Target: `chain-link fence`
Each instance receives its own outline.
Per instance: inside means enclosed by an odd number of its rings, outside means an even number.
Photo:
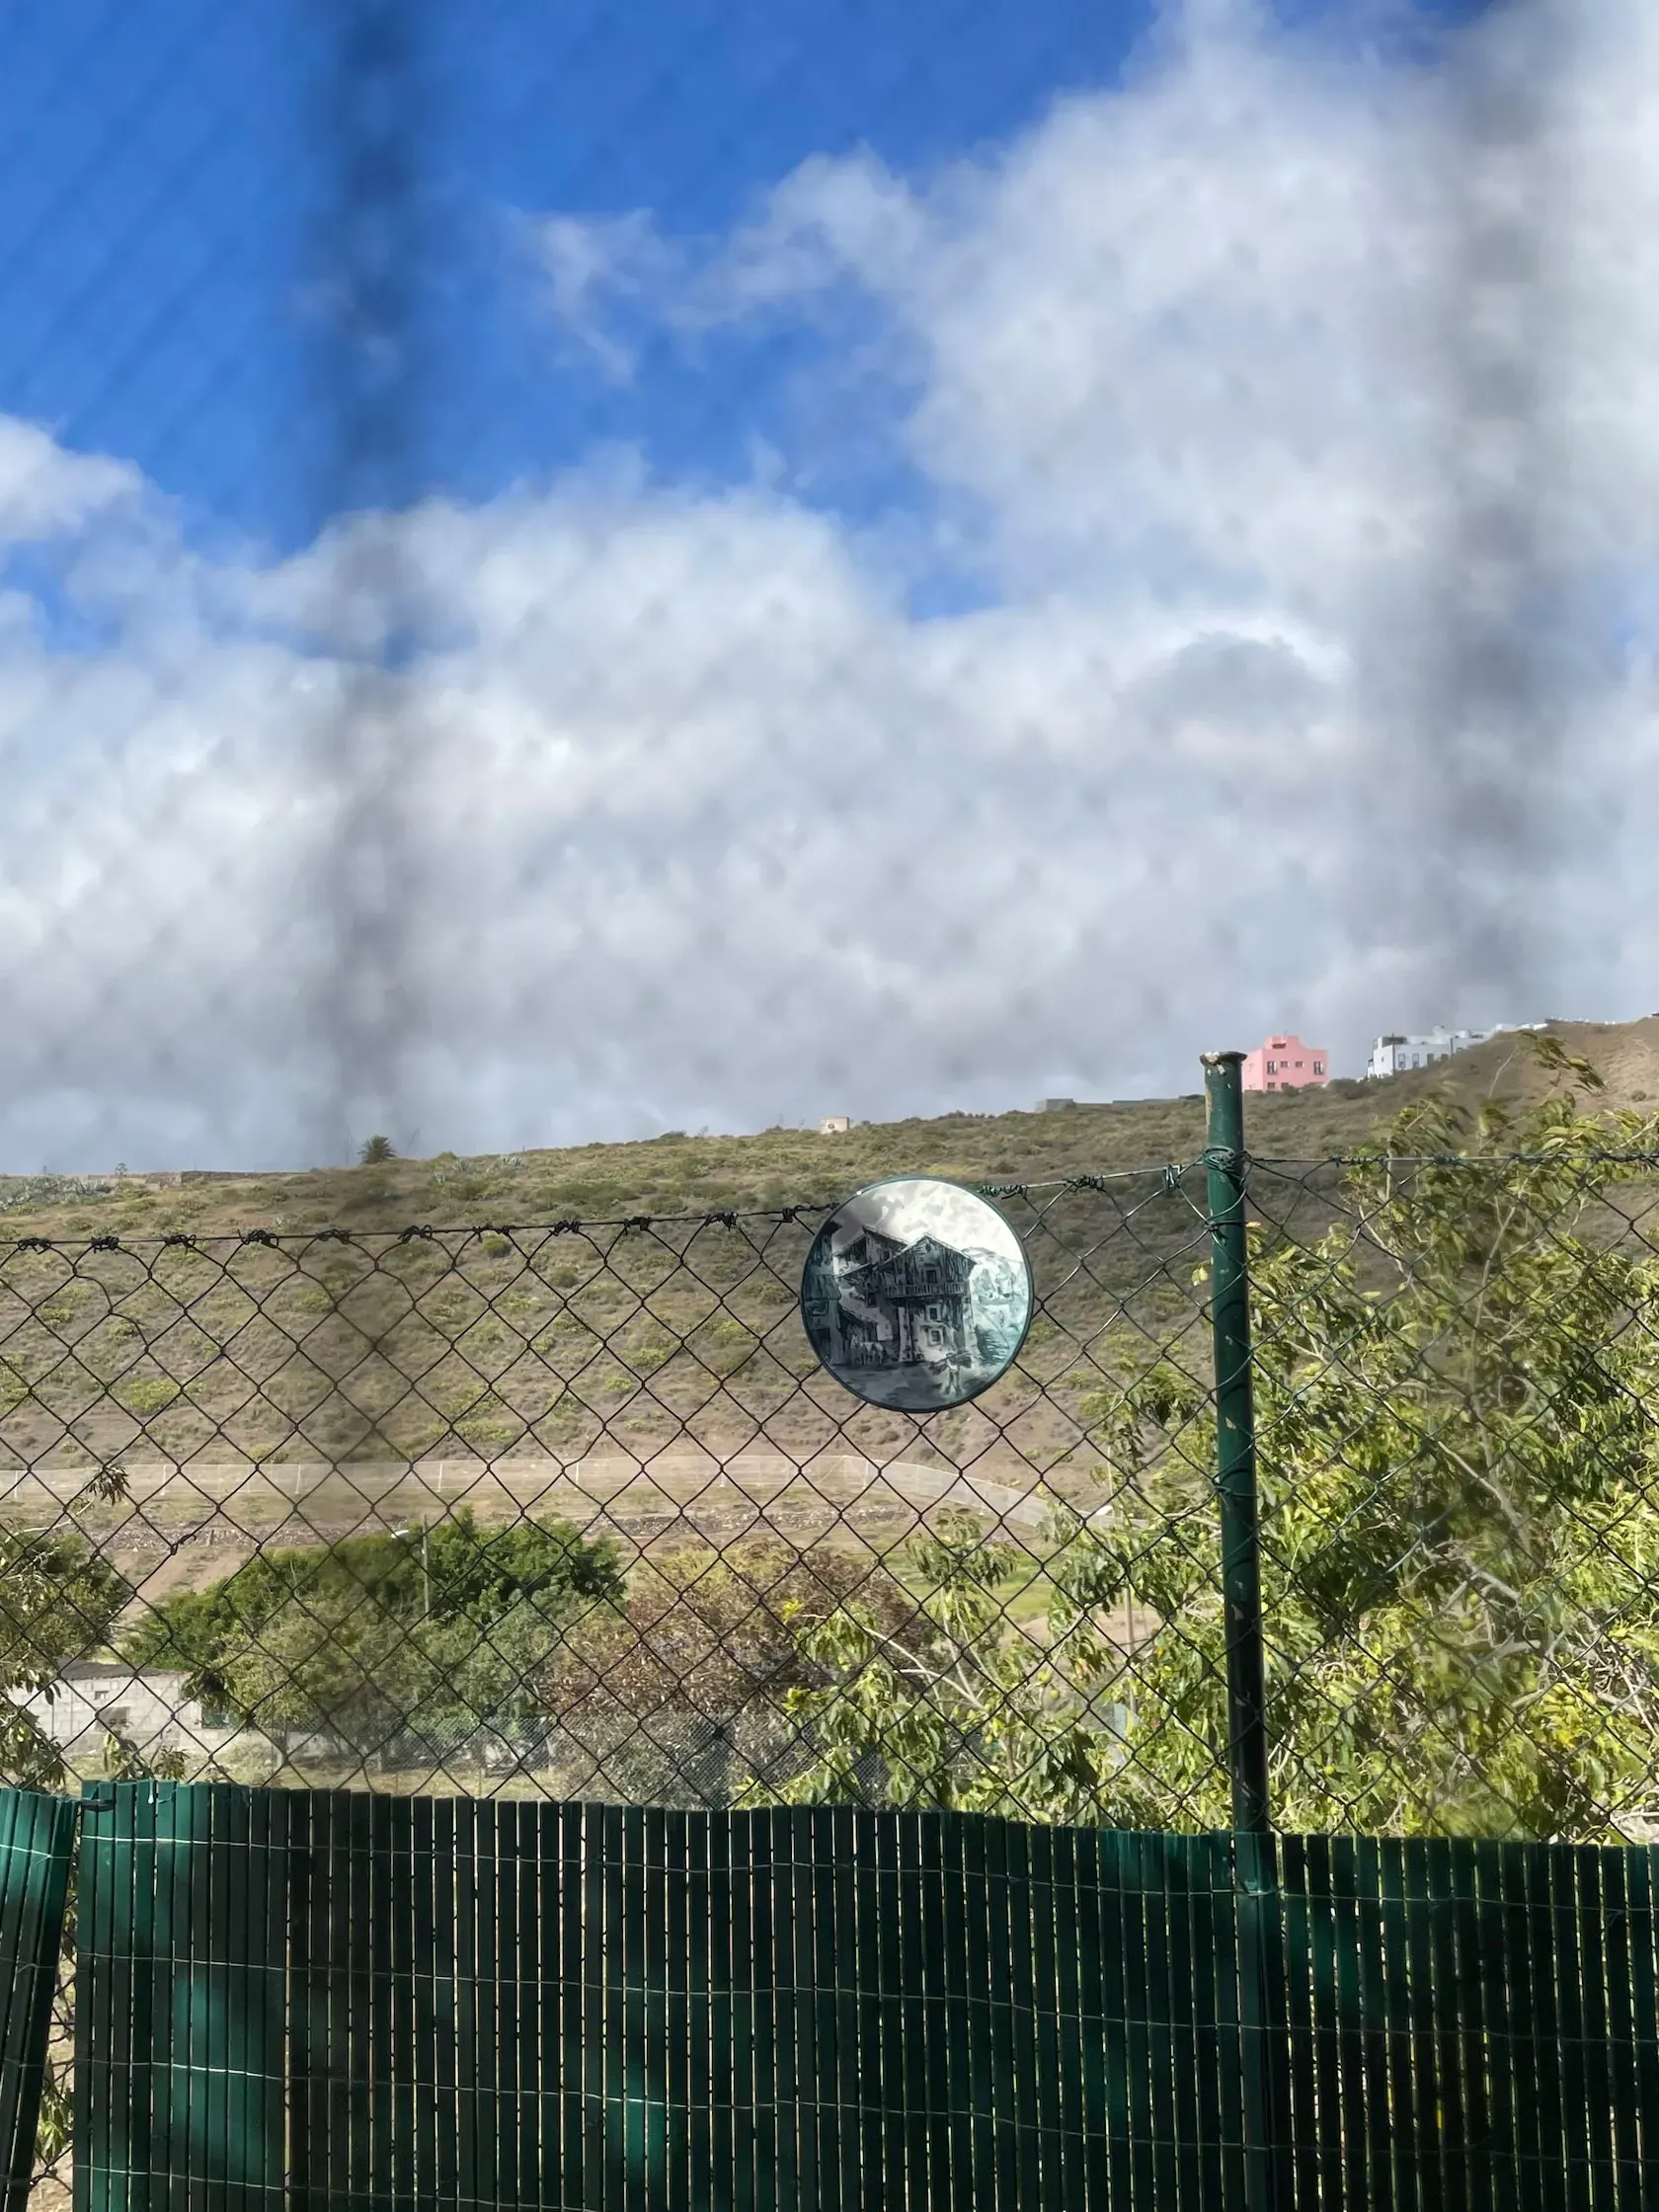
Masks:
[[[21,1694],[14,1774],[36,1780],[155,1754],[203,1773],[699,1803],[823,1784],[874,1801],[909,1787],[872,1746],[837,1784],[819,1770],[832,1743],[814,1702],[846,1671],[825,1640],[863,1627],[903,1670],[932,1669],[945,1614],[986,1615],[975,1640],[1016,1697],[1054,1673],[1047,1614],[1069,1524],[1094,1511],[1101,1410],[1152,1356],[1177,1358],[1202,1389],[1203,1174],[1174,1168],[1000,1194],[1033,1266],[1039,1310],[1015,1370],[979,1400],[925,1419],[853,1399],[818,1366],[800,1321],[800,1274],[824,1207],[484,1228],[18,1244],[5,1264],[5,1434],[15,1587],[54,1594],[11,1609]],[[953,1791],[983,1763],[1014,1804],[1023,1789],[1017,1757],[995,1758],[960,1715]],[[1087,1703],[1120,1742],[1123,1702],[1100,1682]],[[1125,1593],[1124,1650],[1145,1632]]]
[[[974,1402],[926,1417],[856,1401],[817,1365],[799,1320],[799,1281],[820,1207],[495,1228],[17,1242],[0,1270],[10,1778],[51,1785],[116,1765],[208,1777],[708,1805],[782,1798],[981,1808],[1020,1817],[1172,1829],[1229,1825],[1230,1787],[1205,1162],[996,1193],[1033,1265],[1037,1317],[1013,1369]],[[1252,1163],[1250,1288],[1272,1810],[1291,1829],[1642,1837],[1659,1802],[1653,1768],[1659,1501],[1652,1492],[1654,1154],[1576,1152]]]
[[[1005,1105],[1012,1086],[1105,1099],[1174,1087],[1194,1034],[1301,1015],[1349,1055],[1374,1025],[1645,1004],[1639,743],[1653,373],[1638,264],[1654,44],[1626,0],[1591,36],[1550,6],[1298,11],[916,3],[907,10],[610,9],[70,3],[9,11],[0,130],[0,476],[4,1149],[0,1251],[0,1778],[61,1794],[94,1778],[255,1782],[477,1799],[508,1828],[577,1802],[824,1831],[872,1807],[1129,1834],[1305,1827],[1354,1835],[1640,1841],[1655,1832],[1649,1285],[1654,1126],[1414,1135],[1374,1155],[1309,1098],[1287,1162],[1198,1145],[1150,1104],[1114,1170],[996,1191],[1036,1278],[1036,1325],[993,1389],[929,1418],[855,1402],[814,1361],[797,1300],[823,1192],[776,1182],[733,1211],[456,1223],[368,1229],[353,1215],[216,1233],[77,1227],[100,1165],[345,1161],[371,1145],[514,1147]],[[44,2140],[65,2138],[63,2010]]]
[[[1535,1112],[1522,1150],[1379,1147],[1310,1163],[1249,1158],[1224,1142],[1189,1163],[989,1191],[1031,1263],[1036,1317],[1008,1373],[972,1402],[924,1417],[855,1399],[817,1363],[801,1321],[801,1276],[824,1205],[442,1229],[17,1237],[0,1263],[6,1779],[52,1790],[111,1775],[686,1808],[817,1803],[986,1812],[1043,1824],[1189,1832],[1250,1826],[1252,1740],[1268,1818],[1282,1830],[1615,1842],[1653,1836],[1659,1646],[1659,1504],[1654,1438],[1659,1153],[1645,1132]],[[1250,1508],[1253,1581],[1236,1581],[1240,1504]],[[46,2134],[65,2125],[66,2019]]]

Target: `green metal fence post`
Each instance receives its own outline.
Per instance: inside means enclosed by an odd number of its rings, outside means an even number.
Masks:
[[[1285,2010],[1282,1964],[1283,1939],[1269,1797],[1255,1426],[1252,1383],[1241,1054],[1232,1051],[1203,1055],[1208,1106],[1206,1161],[1212,1237],[1211,1294],[1227,1692],[1244,2102],[1245,2199],[1250,2212],[1277,2212],[1283,2199],[1280,2147],[1289,2140],[1282,2050]]]
[[[1241,1053],[1231,1051],[1204,1054],[1208,1112],[1206,1160],[1212,1235],[1211,1284],[1223,1582],[1227,1679],[1229,1763],[1234,1829],[1253,1835],[1270,1834],[1265,1685],[1246,1232]]]

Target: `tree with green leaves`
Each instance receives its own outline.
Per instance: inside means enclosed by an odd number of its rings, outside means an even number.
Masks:
[[[373,1165],[387,1163],[396,1159],[398,1155],[389,1138],[382,1134],[377,1134],[370,1137],[360,1148],[358,1158],[360,1165]]]
[[[96,1469],[68,1504],[64,1520],[46,1529],[0,1528],[0,1784],[42,1791],[62,1791],[72,1779],[61,1752],[25,1701],[58,1690],[66,1669],[107,1649],[133,1592],[129,1583],[73,1525],[79,1511],[119,1505],[129,1497],[125,1473],[115,1464]],[[43,2165],[60,2157],[69,2144],[73,2032],[74,1897],[72,1876],[54,2004],[54,2028],[43,2085],[37,2154]],[[171,1769],[167,1753],[148,1760],[142,1749],[111,1737],[106,1742],[113,1771],[132,1776]]]
[[[590,1541],[572,1524],[532,1520],[487,1526],[463,1509],[423,1530],[369,1534],[315,1547],[282,1547],[259,1554],[206,1590],[175,1596],[146,1615],[125,1640],[133,1664],[183,1668],[191,1693],[283,1744],[296,1733],[323,1733],[369,1752],[408,1730],[439,1744],[527,1713],[554,1653],[584,1615],[615,1605],[624,1583],[617,1545],[607,1540]]]
[[[1591,1114],[1565,1086],[1530,1108],[1414,1103],[1327,1185],[1328,1227],[1306,1242],[1251,1226],[1263,1586],[1274,1815],[1282,1828],[1602,1839],[1646,1834],[1659,1800],[1659,1258],[1641,1228],[1659,1171],[1659,1125],[1632,1114]],[[1042,1819],[1190,1829],[1229,1824],[1224,1648],[1208,1367],[1192,1337],[1086,1403],[1100,1453],[1098,1505],[1053,1504],[1045,1560],[1048,1618],[1035,1629],[1009,1621],[1001,1593],[1021,1555],[985,1538],[974,1517],[940,1525],[908,1561],[932,1634],[921,1650],[902,1650],[853,1603],[807,1632],[818,1682],[793,1694],[817,1753],[788,1795],[867,1795],[873,1774],[890,1803],[967,1806]],[[1601,1088],[1596,1072],[1545,1038],[1535,1049],[1580,1091]]]
[[[131,1585],[76,1531],[60,1527],[43,1530],[0,1529],[0,1781],[8,1786],[51,1790],[63,1787],[68,1778],[61,1754],[22,1700],[34,1694],[54,1692],[66,1668],[107,1646],[118,1615],[132,1597]],[[83,1496],[106,1504],[125,1493],[121,1476],[113,1472],[94,1477]]]

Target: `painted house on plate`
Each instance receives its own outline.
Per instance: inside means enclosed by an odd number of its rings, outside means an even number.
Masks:
[[[869,1229],[835,1257],[834,1273],[837,1297],[834,1326],[845,1365],[887,1369],[917,1364],[950,1365],[969,1361],[975,1355],[969,1292],[974,1260],[926,1234],[909,1244]]]

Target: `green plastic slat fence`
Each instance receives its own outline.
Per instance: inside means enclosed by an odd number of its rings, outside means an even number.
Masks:
[[[22,2212],[29,2195],[51,2027],[51,2006],[62,1942],[68,1881],[74,1850],[75,1806],[67,1799],[0,1789],[0,2157],[4,2160],[5,2212]]]
[[[1025,1827],[968,1816],[808,1809],[700,1813],[512,1801],[424,1800],[144,1782],[96,1789],[85,1804],[76,2185],[80,2212],[144,2206],[344,2208],[500,2206],[665,2212],[725,2208],[1215,2212],[1215,2208],[1598,2207],[1659,2200],[1654,1856],[1647,1851],[1453,1842],[1191,1837]]]
[[[290,1867],[289,1829],[304,1803],[277,1792],[144,1783],[89,1785],[83,1799],[77,1910],[75,2141],[75,2212],[183,2204],[274,2209],[284,2201]]]

